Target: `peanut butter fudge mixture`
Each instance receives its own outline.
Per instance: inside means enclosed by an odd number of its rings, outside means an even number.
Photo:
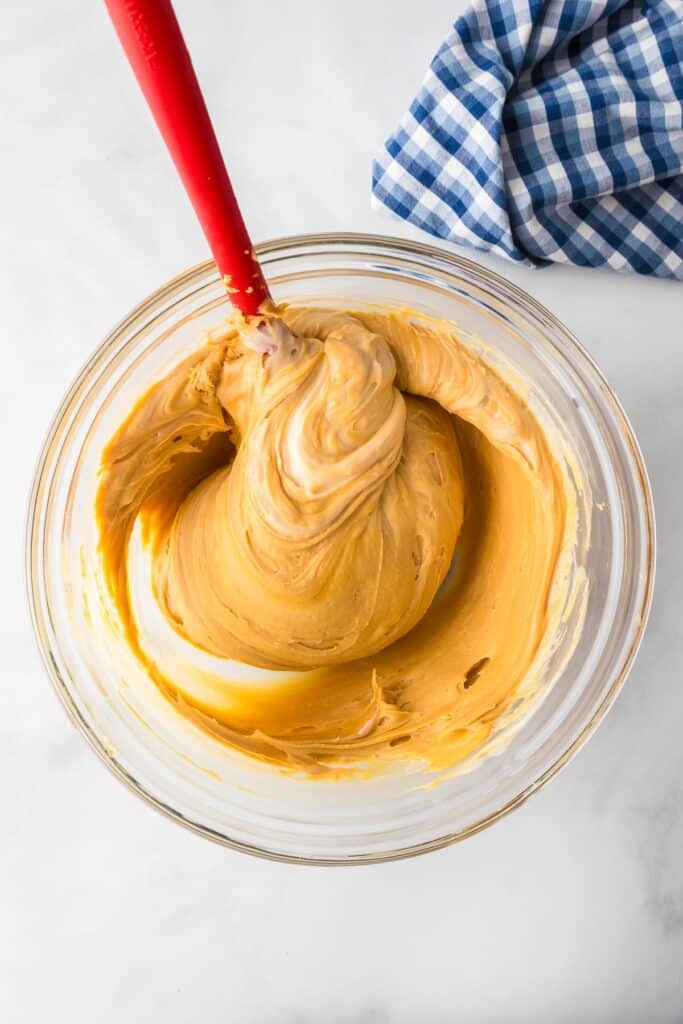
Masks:
[[[542,429],[522,397],[481,357],[459,339],[453,325],[404,310],[351,311],[288,305],[253,319],[236,314],[208,334],[205,344],[140,398],[105,449],[96,508],[106,584],[129,646],[180,713],[226,743],[258,759],[306,774],[364,771],[396,761],[418,761],[436,769],[455,765],[485,742],[552,638],[569,587],[561,570],[562,554],[573,541],[574,519],[567,485]],[[185,642],[225,662],[225,672],[175,671],[142,642],[131,594],[131,537],[137,525],[150,558],[151,589],[166,620]],[[253,684],[230,678],[234,661],[272,671]]]

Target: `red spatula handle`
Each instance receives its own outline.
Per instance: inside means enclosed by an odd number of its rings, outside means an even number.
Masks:
[[[169,0],[104,0],[120,40],[192,203],[220,272],[227,279],[232,300],[245,314],[257,313],[262,303],[270,298],[268,288],[256,258],[225,167],[208,112],[177,19]]]

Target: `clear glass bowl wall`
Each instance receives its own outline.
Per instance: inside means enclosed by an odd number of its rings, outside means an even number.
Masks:
[[[363,781],[329,782],[289,778],[232,753],[178,716],[107,627],[101,607],[87,598],[88,582],[97,565],[93,504],[101,450],[136,398],[197,345],[200,329],[216,324],[229,308],[213,264],[206,263],[185,272],[144,301],[109,335],[79,375],[58,412],[40,458],[30,502],[27,541],[29,599],[38,640],[48,672],[66,709],[98,754],[131,789],[171,817],[210,838],[264,856],[313,863],[347,863],[385,860],[425,851],[472,834],[515,807],[566,763],[600,720],[622,685],[642,634],[651,596],[654,562],[654,529],[650,489],[635,438],[614,394],[584,350],[548,311],[513,285],[473,263],[428,246],[374,236],[339,235],[281,239],[257,247],[275,299],[354,306],[370,303],[407,307],[452,321],[475,348],[480,338],[529,389],[528,399],[549,430],[565,440],[589,484],[592,502],[579,526],[578,560],[590,582],[585,618],[575,650],[558,676],[551,662],[539,696],[525,717],[501,726],[506,732],[488,756],[476,758],[454,776],[430,788],[420,771]]]

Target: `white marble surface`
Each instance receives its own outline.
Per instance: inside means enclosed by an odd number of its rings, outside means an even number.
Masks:
[[[34,459],[60,394],[103,334],[137,300],[184,267],[205,257],[204,245],[114,39],[101,2],[36,0],[3,8],[0,35],[1,342],[4,361],[0,407],[2,713],[0,717],[0,1019],[4,1022],[282,1022],[286,1024],[412,1022],[683,1021],[683,540],[680,511],[683,494],[683,285],[560,268],[534,272],[482,259],[518,282],[558,314],[589,348],[621,396],[642,443],[655,490],[660,546],[658,585],[649,631],[627,687],[596,736],[567,769],[519,812],[462,845],[408,862],[351,870],[305,869],[262,862],[211,845],[155,814],[110,776],[65,719],[38,660],[25,609],[22,559],[24,506]],[[297,232],[342,229],[417,234],[368,210],[370,157],[405,106],[462,0],[318,0],[285,5],[275,0],[176,0],[254,238]]]

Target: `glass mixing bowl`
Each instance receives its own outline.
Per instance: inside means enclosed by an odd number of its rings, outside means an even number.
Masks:
[[[287,777],[236,754],[190,725],[163,698],[107,624],[105,607],[91,596],[97,541],[93,509],[101,450],[136,399],[171,366],[197,347],[199,331],[218,322],[230,306],[214,265],[208,262],[185,272],[144,301],[112,331],[80,373],[61,405],[40,456],[30,500],[27,540],[27,565],[31,613],[45,665],[65,708],[96,752],[131,790],[180,823],[225,845],[273,858],[310,863],[372,862],[402,857],[437,848],[478,831],[523,802],[569,760],[601,720],[622,686],[642,636],[651,598],[654,567],[654,526],[651,494],[642,458],[628,421],[604,377],[578,343],[551,314],[520,289],[470,261],[429,246],[387,238],[351,234],[288,237],[258,246],[257,252],[275,299],[354,306],[372,303],[411,308],[452,321],[468,344],[485,343],[488,356],[524,384],[526,397],[550,433],[570,451],[574,470],[584,477],[591,500],[580,504],[575,568],[587,574],[587,601],[563,640],[579,639],[568,658],[562,648],[551,658],[536,697],[526,714],[501,722],[488,750],[464,763],[454,775],[430,787],[418,771],[345,782]]]

